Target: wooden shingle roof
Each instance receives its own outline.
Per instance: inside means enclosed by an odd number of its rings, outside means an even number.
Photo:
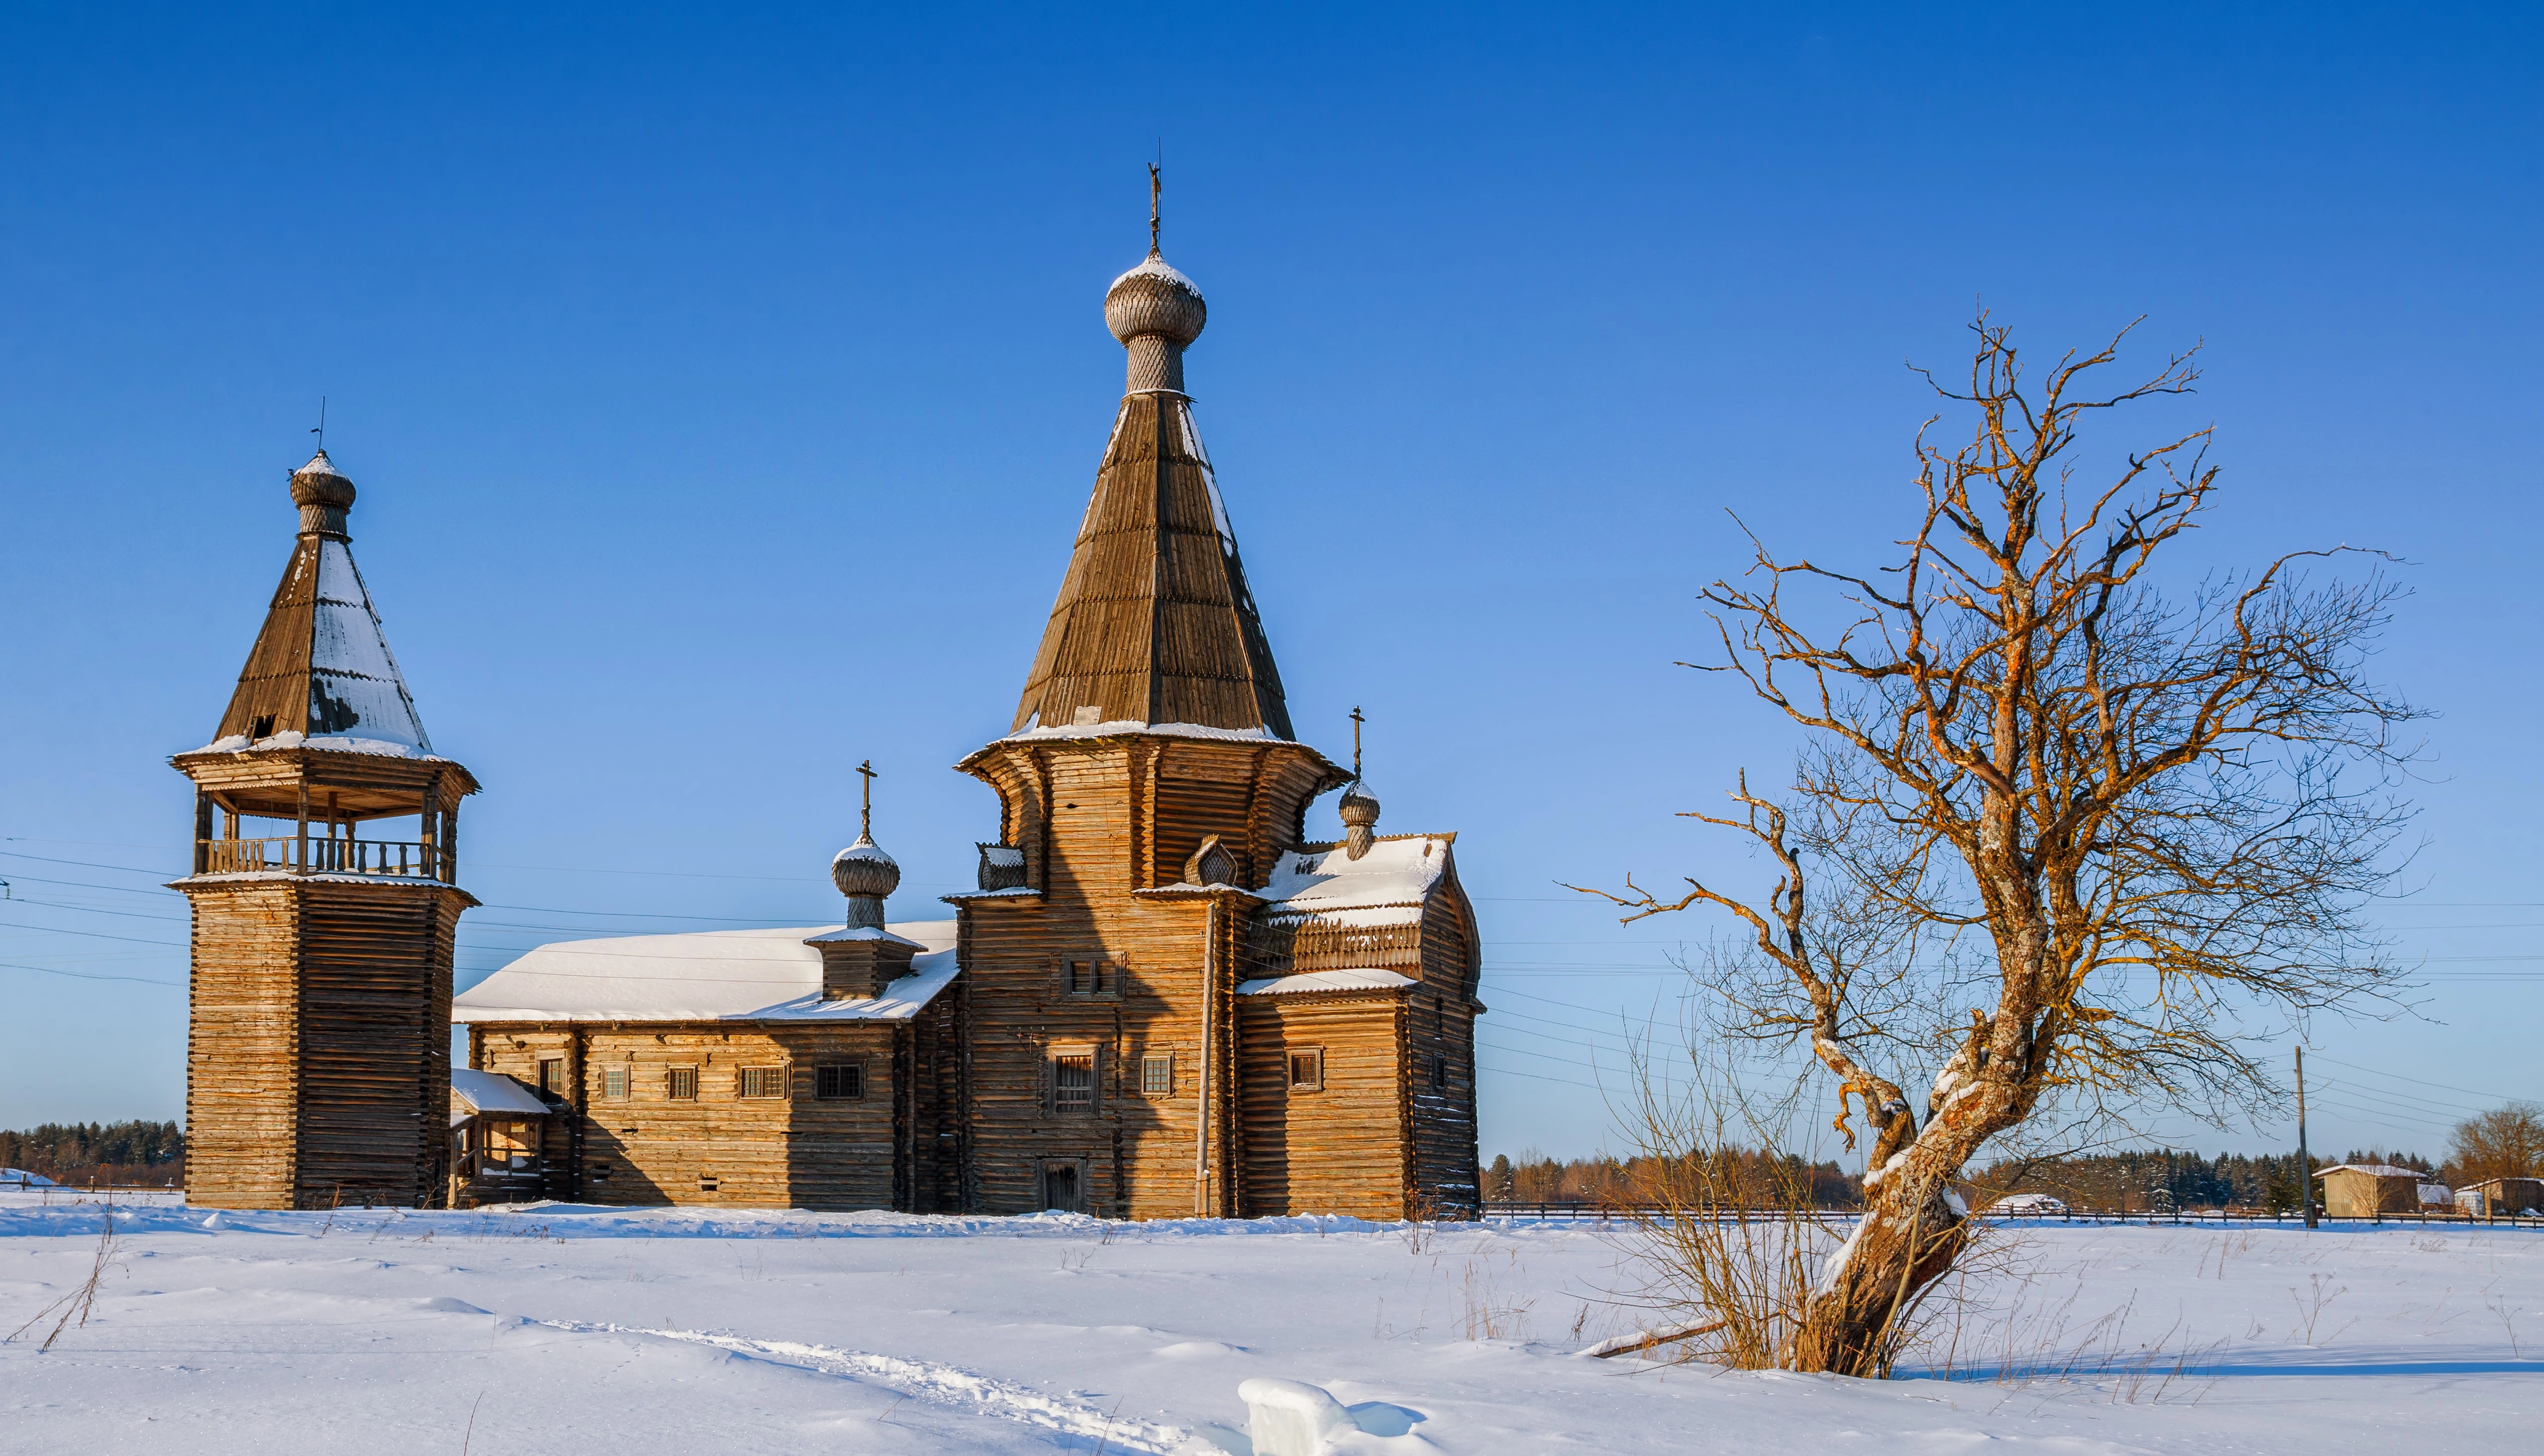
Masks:
[[[1011,731],[1094,724],[1185,725],[1293,739],[1284,694],[1218,487],[1181,385],[1181,347],[1200,328],[1200,298],[1188,281],[1154,259],[1115,280],[1107,315],[1131,354],[1132,387],[1122,404]],[[1189,289],[1188,307],[1171,308],[1148,294]]]
[[[285,732],[374,740],[429,754],[430,744],[350,550],[344,522],[356,491],[322,451],[292,475],[292,495],[303,518],[297,541],[215,737],[261,740]]]

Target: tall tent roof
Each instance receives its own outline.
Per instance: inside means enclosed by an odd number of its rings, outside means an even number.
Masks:
[[[349,546],[344,520],[356,495],[353,485],[321,450],[291,477],[291,494],[303,517],[299,536],[215,737],[261,739],[285,732],[373,740],[428,754],[432,749]]]
[[[1010,731],[1093,724],[1183,725],[1290,739],[1294,736],[1279,676],[1246,579],[1229,517],[1182,386],[1180,351],[1201,330],[1204,307],[1197,287],[1154,256],[1116,279],[1107,297],[1107,322],[1130,351],[1131,388],[1122,402],[1070,561]]]

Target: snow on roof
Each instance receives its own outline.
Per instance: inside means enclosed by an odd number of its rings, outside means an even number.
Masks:
[[[350,550],[342,540],[320,540],[309,663],[312,726],[358,730],[355,736],[391,742],[430,752],[430,745]]]
[[[1108,293],[1132,277],[1146,275],[1157,277],[1188,290],[1198,298],[1202,293],[1189,277],[1164,262],[1162,258],[1153,254],[1137,266],[1117,276],[1108,287]]]
[[[889,942],[912,947],[921,951],[929,949],[926,945],[893,933],[881,927],[849,927],[842,929],[836,929],[807,937],[808,942],[816,944],[866,941]]]
[[[836,927],[720,931],[550,943],[528,952],[454,998],[454,1020],[461,1023],[527,1021],[902,1020],[915,1015],[955,975],[955,921],[894,923],[889,931],[925,948],[909,973],[871,999],[823,1000],[821,953],[805,941],[833,933]]]
[[[1140,734],[1230,740],[1288,742],[1265,728],[1232,728],[1203,725],[1174,723],[1151,724],[1133,720],[1112,720],[1098,723],[1036,727],[1008,734],[1002,741],[1016,741],[1088,738]]]
[[[1019,868],[1025,864],[1024,851],[1018,847],[999,845],[983,846],[982,851],[985,863],[998,867]]]
[[[477,1114],[545,1116],[552,1111],[527,1086],[509,1076],[491,1072],[454,1068],[450,1074],[453,1099],[463,1102]]]
[[[1417,984],[1413,979],[1390,970],[1370,968],[1320,970],[1243,981],[1236,988],[1237,995],[1280,995],[1326,991],[1371,990],[1396,990]]]
[[[898,868],[896,861],[869,838],[861,834],[860,838],[849,846],[839,851],[835,857],[834,864],[843,861],[859,861],[883,864]]]
[[[2353,1172],[2380,1178],[2407,1178],[2419,1183],[2425,1176],[2421,1171],[2393,1165],[2350,1165],[2343,1164],[2317,1169],[2315,1176],[2319,1177],[2338,1172]]]
[[[1314,918],[1326,924],[1373,927],[1412,923],[1420,918],[1421,906],[1447,867],[1449,838],[1419,834],[1377,839],[1363,857],[1353,861],[1342,846],[1285,852],[1276,863],[1269,882],[1259,891],[1269,902],[1261,913],[1278,921]]]
[[[445,761],[426,748],[407,743],[350,734],[305,734],[297,730],[286,730],[265,738],[252,740],[245,734],[227,735],[191,752],[245,752],[302,747],[387,756],[409,757],[423,760]]]

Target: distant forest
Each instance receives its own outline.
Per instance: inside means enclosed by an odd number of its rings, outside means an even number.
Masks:
[[[46,1123],[28,1130],[0,1130],[0,1165],[26,1171],[65,1184],[108,1184],[112,1185],[183,1183],[184,1135],[176,1122],[134,1120],[110,1124]]]
[[[2155,1212],[2227,1207],[2285,1211],[2298,1209],[2301,1186],[2295,1154],[2255,1156],[2152,1149],[2102,1155],[1998,1162],[1973,1174],[1964,1191],[1976,1207],[2013,1192],[2047,1192],[2078,1208]],[[1485,1194],[1491,1200],[1632,1203],[1644,1160],[1605,1158],[1557,1160],[1528,1149],[1516,1157],[1498,1154],[1485,1170]],[[1788,1171],[1808,1170],[1816,1206],[1846,1210],[1860,1205],[1861,1179],[1832,1162],[1806,1166],[1796,1155],[1784,1155]],[[2316,1156],[2316,1169],[2337,1163],[2396,1165],[2442,1178],[2444,1173],[2424,1156],[2409,1152],[2353,1149],[2338,1158]],[[1733,1150],[1731,1156],[1752,1165],[1766,1157],[1753,1151]],[[1763,1196],[1769,1180],[1758,1179]]]

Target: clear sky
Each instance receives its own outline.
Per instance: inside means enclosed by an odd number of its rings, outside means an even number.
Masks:
[[[2226,495],[2174,577],[2344,541],[2398,552],[2412,587],[2380,668],[2434,718],[2421,858],[2386,922],[2425,972],[2420,1019],[2313,1029],[2317,1147],[2439,1147],[2448,1121],[2506,1096],[2544,1097],[2535,1050],[2544,1001],[2532,583],[2538,472],[2538,18],[2532,8],[2310,7],[1452,9],[555,7],[538,16],[444,7],[20,9],[0,57],[0,1123],[180,1114],[185,1071],[183,866],[190,797],[165,756],[208,740],[292,541],[284,481],[327,395],[331,453],[360,487],[354,545],[435,742],[485,782],[464,822],[463,984],[537,942],[598,932],[831,921],[827,857],[854,833],[856,760],[880,766],[877,833],[908,871],[896,916],[932,917],[995,828],[994,797],[948,765],[1006,728],[1122,387],[1100,294],[1146,249],[1147,162],[1164,149],[1167,254],[1212,304],[1189,379],[1302,733],[1339,756],[1361,704],[1387,830],[1451,829],[1487,937],[1483,1151],[1600,1147],[1624,1019],[1675,1015],[1674,952],[1709,921],[1618,926],[1554,883],[1696,872],[1755,889],[1760,867],[1673,810],[1711,805],[1739,768],[1781,775],[1793,740],[1728,684],[1671,666],[1706,644],[1696,590],[1744,563],[1730,508],[1787,553],[1868,567],[1911,520],[1909,439],[1932,403],[1902,361],[1951,364],[1978,300],[2041,353],[2097,341],[2141,313],[2141,357],[2205,341],[2203,392],[2115,423],[2109,450],[2213,421]],[[2276,1121],[2176,1141],[2260,1150],[2293,1140]]]

